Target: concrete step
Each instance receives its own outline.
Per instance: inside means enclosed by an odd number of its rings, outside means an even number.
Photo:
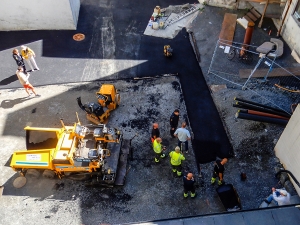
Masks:
[[[300,204],[300,197],[298,195],[294,195],[290,197],[290,200],[291,204]],[[259,207],[259,208],[274,207],[277,205],[272,201],[270,204],[267,204],[267,203],[263,201]]]

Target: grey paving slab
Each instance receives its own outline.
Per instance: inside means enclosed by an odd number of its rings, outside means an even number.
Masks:
[[[241,213],[235,213],[231,214],[219,215],[214,218],[215,224],[220,225],[229,225],[227,224],[234,225],[246,225],[245,220],[244,222],[243,214]]]
[[[215,225],[214,218],[213,216],[209,216],[207,217],[203,217],[195,218],[185,219],[184,221],[184,225]]]
[[[265,224],[272,225],[276,225],[276,223],[274,219],[273,218],[272,210],[262,210],[260,211],[253,211],[242,213],[245,221],[247,225],[255,225],[260,224],[263,222]]]
[[[272,210],[272,215],[275,221],[276,221],[276,225],[299,225],[300,223],[300,211],[298,208],[294,207],[289,207],[287,208],[279,208],[275,210]]]
[[[229,214],[220,214],[205,216],[180,219],[176,220],[160,221],[141,223],[139,224],[148,225],[152,224],[161,225],[167,225],[171,224],[178,225],[258,225],[262,224],[271,225],[300,225],[300,210],[296,207],[292,206],[290,207],[285,207],[281,208],[279,207],[270,209],[251,211],[240,212],[236,212]]]

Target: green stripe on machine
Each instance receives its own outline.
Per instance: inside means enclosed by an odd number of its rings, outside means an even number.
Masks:
[[[16,164],[19,165],[31,165],[44,166],[48,166],[48,162],[28,162],[16,161]]]

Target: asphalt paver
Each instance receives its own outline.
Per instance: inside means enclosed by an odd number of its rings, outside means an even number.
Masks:
[[[66,113],[67,107],[63,102],[55,103],[66,98],[69,102],[75,91],[83,93],[87,91],[95,92],[96,88],[80,83],[84,81],[96,82],[117,80],[126,86],[122,89],[128,99],[135,95],[134,90],[138,90],[140,85],[147,87],[159,85],[159,80],[155,85],[142,82],[135,86],[133,77],[152,77],[164,74],[178,74],[182,94],[174,98],[167,92],[168,98],[175,102],[170,105],[174,108],[185,102],[186,108],[181,118],[189,122],[194,134],[193,147],[197,160],[197,164],[213,160],[216,156],[223,157],[231,154],[231,147],[222,123],[211,97],[200,67],[199,67],[190,44],[188,35],[185,30],[181,31],[175,39],[169,40],[143,36],[143,32],[155,5],[165,7],[170,4],[179,5],[187,2],[180,1],[148,2],[124,1],[101,1],[90,0],[82,1],[77,31],[36,31],[0,32],[1,41],[0,45],[1,73],[0,88],[8,90],[8,96],[3,97],[1,105],[3,110],[10,110],[7,121],[4,113],[2,119],[7,123],[3,123],[4,141],[11,141],[10,137],[18,137],[18,141],[10,143],[9,149],[19,149],[18,144],[22,142],[24,120],[22,120],[24,111],[21,106],[29,105],[26,112],[29,117],[34,108],[44,107],[41,116],[49,112],[57,118]],[[70,215],[74,214],[74,221],[89,224],[104,222],[117,223],[168,218],[176,216],[190,216],[203,213],[222,212],[224,210],[215,192],[215,187],[209,184],[210,173],[206,172],[204,178],[199,179],[199,195],[194,204],[177,197],[181,195],[181,181],[170,177],[168,162],[162,163],[161,167],[157,167],[147,159],[147,152],[139,151],[129,172],[128,181],[124,189],[109,190],[105,189],[88,189],[73,182],[65,182],[64,186],[56,180],[50,182],[42,180],[38,182],[31,181],[31,185],[37,185],[41,188],[49,187],[42,193],[34,193],[34,189],[3,191],[9,196],[24,196],[18,200],[22,206],[34,205],[41,208],[39,215],[44,217],[38,221],[51,224],[47,220],[51,218],[59,222],[63,221],[59,214],[64,210]],[[12,49],[24,44],[30,46],[38,55],[36,59],[41,71],[33,72],[30,78],[32,83],[45,93],[40,100],[35,99],[33,106],[30,99],[21,96],[26,93],[21,89],[15,75],[16,65],[11,56]],[[131,136],[130,128],[148,132],[148,123],[155,122],[157,115],[146,121],[144,116],[136,120],[133,116],[138,116],[142,108],[132,105],[136,111],[124,111],[130,121],[123,124]],[[174,56],[170,59],[163,57],[163,47],[166,42],[174,49]],[[155,89],[152,105],[153,108],[160,98],[164,98],[159,89]],[[71,37],[77,33],[85,33],[86,39],[81,42],[75,42]],[[11,170],[7,186],[9,188],[15,176]],[[9,170],[9,151],[6,155],[5,171]],[[163,121],[164,133],[168,134],[167,121]],[[194,165],[184,168],[197,173]],[[41,123],[47,126],[48,120],[42,116]],[[64,192],[64,187],[74,187],[72,191]],[[26,217],[26,210],[22,209],[22,222]],[[211,171],[212,164],[207,164],[207,171]],[[173,208],[182,201],[182,208]],[[67,117],[68,123],[73,122],[72,117]],[[140,180],[139,171],[145,171]],[[172,140],[167,139],[167,144],[174,144]],[[162,182],[157,174],[167,180]],[[139,145],[133,144],[138,152]],[[59,95],[51,94],[51,89]],[[170,109],[164,117],[169,117]],[[275,183],[274,178],[267,183]],[[32,125],[28,120],[25,125]],[[251,194],[244,199],[251,199]],[[257,203],[250,203],[251,208]],[[157,112],[149,110],[149,114]],[[51,195],[59,195],[57,199]],[[207,55],[200,55],[208,59]],[[66,205],[58,202],[67,202]],[[29,211],[34,209],[28,206]],[[126,87],[128,81],[131,85]],[[150,189],[151,195],[146,191]],[[46,201],[48,205],[43,208]],[[234,165],[229,165],[232,170]],[[57,190],[51,189],[58,186]],[[55,125],[60,126],[58,121]]]
[[[204,163],[214,160],[216,156],[221,157],[229,157],[231,152],[231,146],[202,74],[192,50],[187,33],[183,30],[172,40],[150,37],[141,35],[152,12],[153,4],[146,3],[147,8],[142,3],[132,5],[130,1],[119,3],[115,2],[95,1],[82,1],[77,31],[34,31],[0,32],[4,40],[0,45],[1,52],[0,57],[3,64],[2,82],[4,88],[21,87],[14,74],[16,66],[11,56],[11,49],[24,44],[28,45],[37,53],[36,61],[41,70],[32,73],[30,80],[34,86],[63,83],[88,81],[106,79],[114,79],[151,76],[166,74],[179,74],[188,110],[188,114],[194,134],[193,146],[199,163]],[[163,57],[163,48],[164,44],[170,44],[175,53],[171,59]],[[72,39],[74,33],[84,33],[87,38],[81,42],[77,42]],[[172,2],[165,2],[161,7],[166,7],[170,4],[183,4],[182,1]]]

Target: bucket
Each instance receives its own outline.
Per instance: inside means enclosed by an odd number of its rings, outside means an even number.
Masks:
[[[159,24],[157,22],[153,22],[152,27],[152,29],[157,30],[159,29]]]
[[[162,29],[164,28],[164,22],[160,22],[159,24],[159,28]]]

